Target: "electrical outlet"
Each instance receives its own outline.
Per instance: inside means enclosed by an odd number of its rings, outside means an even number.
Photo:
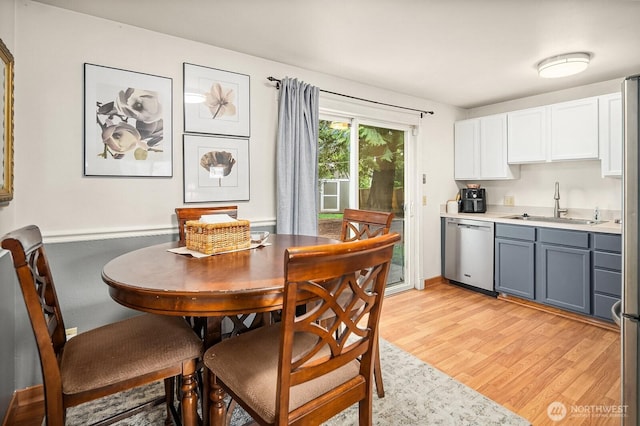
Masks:
[[[423,195],[422,200],[422,205],[425,206],[427,205],[427,196],[425,195]]]
[[[65,333],[68,340],[69,339],[77,335],[78,331],[77,327],[71,327],[73,328],[69,328],[65,329]]]
[[[514,206],[514,196],[505,196],[504,199],[504,205],[507,206]]]

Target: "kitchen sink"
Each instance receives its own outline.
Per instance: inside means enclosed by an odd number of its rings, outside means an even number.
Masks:
[[[540,222],[561,223],[568,224],[595,225],[600,224],[606,222],[601,220],[583,219],[574,218],[541,216],[533,216],[526,214],[521,215],[507,216],[503,218],[508,219],[512,219],[533,221]]]

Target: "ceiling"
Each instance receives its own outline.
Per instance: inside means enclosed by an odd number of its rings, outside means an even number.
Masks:
[[[615,79],[640,73],[640,0],[274,0],[111,0],[107,1],[37,0],[44,3],[308,69],[382,88],[464,108],[470,108],[557,90]],[[537,76],[536,64],[545,58],[574,51],[587,52],[593,56],[589,68],[579,75],[557,79],[542,79]]]

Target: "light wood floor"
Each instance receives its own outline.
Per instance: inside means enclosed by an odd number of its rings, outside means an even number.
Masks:
[[[611,406],[620,404],[620,333],[494,298],[447,283],[438,283],[427,286],[424,291],[413,290],[387,297],[384,302],[380,328],[380,336],[530,421],[534,425],[620,425],[620,419],[609,417],[568,417],[560,422],[554,422],[547,416],[547,407],[554,401],[562,402],[569,411],[573,405],[577,410],[587,406]]]
[[[620,341],[618,333],[497,299],[446,283],[435,283],[423,291],[412,290],[385,298],[380,329],[381,337],[421,359],[530,421],[534,425],[619,425],[619,418],[568,418],[560,422],[552,422],[546,413],[548,405],[553,401],[563,402],[568,410],[572,406],[604,406],[619,405],[620,383]],[[18,426],[41,425],[43,406],[25,406],[21,411],[23,418],[12,423]]]

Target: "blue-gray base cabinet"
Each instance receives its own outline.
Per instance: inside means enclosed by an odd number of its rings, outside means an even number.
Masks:
[[[536,228],[502,224],[496,224],[495,233],[495,265],[494,275],[496,291],[512,294],[527,299],[535,299],[534,291],[535,241]]]
[[[503,224],[497,223],[495,229],[495,281],[496,291],[534,301],[551,306],[612,321],[611,307],[621,296],[621,236],[617,234],[608,234],[530,226]]]
[[[538,228],[538,255],[536,285],[536,300],[546,304],[586,314],[591,314],[591,259],[589,247],[590,234],[586,232],[544,228]]]

